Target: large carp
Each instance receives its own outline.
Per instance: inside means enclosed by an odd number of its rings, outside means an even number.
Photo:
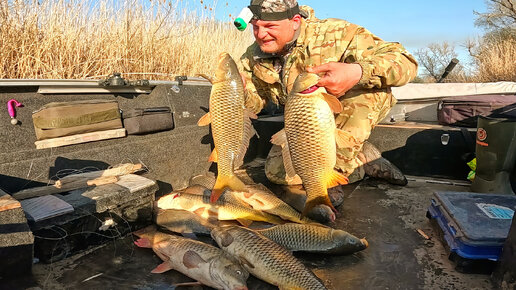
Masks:
[[[346,135],[336,128],[334,114],[342,111],[342,105],[336,97],[327,93],[324,87],[316,87],[320,77],[311,73],[302,73],[296,79],[285,106],[285,129],[279,132],[273,136],[271,142],[277,145],[281,145],[283,149],[282,153],[287,177],[292,180],[298,176],[301,180],[307,195],[305,206],[302,214],[306,215],[313,207],[319,204],[324,204],[336,211],[328,197],[327,188],[336,186],[340,184],[347,184],[347,178],[334,169],[336,162],[336,141],[343,147],[347,140],[341,140]]]
[[[286,249],[266,237],[255,231],[245,228],[237,226],[226,226],[213,229],[211,234],[213,238],[221,248],[237,258],[250,273],[259,278],[282,289],[304,289],[308,290],[327,289],[321,280],[316,276]]]
[[[145,248],[152,248],[154,251],[164,262],[155,268],[151,273],[162,273],[172,269],[176,270],[193,279],[203,284],[217,289],[234,290],[247,290],[246,281],[250,274],[231,256],[226,254],[223,250],[199,241],[189,239],[156,231],[156,227],[151,227],[133,233],[141,239],[135,240],[135,245]]]
[[[178,209],[190,211],[206,219],[214,218],[221,221],[228,220],[236,220],[245,225],[249,225],[251,221],[260,221],[275,224],[279,224],[283,223],[283,220],[273,215],[236,204],[230,203],[223,199],[218,200],[216,203],[210,203],[205,196],[193,194],[181,193],[173,193],[162,197],[157,201],[157,206],[162,209]]]
[[[279,225],[257,231],[260,233],[289,250],[294,251],[300,251],[318,253],[346,255],[354,253],[363,250],[368,247],[368,242],[364,239],[360,239],[348,233],[348,232],[317,224],[302,224],[288,223],[290,224]]]
[[[263,185],[249,185],[247,191],[243,192],[239,191],[226,190],[221,197],[221,199],[234,204],[252,207],[254,209],[278,216],[285,220],[287,220],[298,223],[312,223],[315,222],[306,217],[302,217],[299,212],[283,201]],[[205,195],[207,187],[212,187],[213,185],[209,177],[201,178],[197,176],[195,182],[203,184],[193,184],[182,192],[187,193],[201,195]]]
[[[207,125],[211,123],[212,134],[215,146],[209,160],[217,163],[218,169],[217,179],[212,191],[211,202],[216,202],[222,193],[224,188],[228,187],[234,190],[246,191],[246,185],[234,174],[234,170],[243,164],[244,156],[248,147],[250,138],[255,134],[250,118],[257,118],[254,113],[244,108],[245,101],[244,88],[242,80],[236,64],[229,54],[224,52],[219,55],[218,62],[218,66],[212,84],[209,105],[209,112],[198,121],[199,126]]]

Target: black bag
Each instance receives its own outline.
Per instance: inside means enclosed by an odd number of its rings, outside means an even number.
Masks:
[[[439,101],[437,111],[438,122],[443,125],[452,125],[466,127],[477,127],[477,118],[480,114],[481,116],[502,117],[516,117],[516,95],[509,95],[491,94],[489,95],[476,95],[451,97],[445,98]]]
[[[156,107],[152,108],[146,108],[142,109],[138,108],[123,112],[123,118],[124,126],[128,134],[132,135],[139,134],[143,134],[169,130],[173,129],[174,123],[172,113],[170,107]]]

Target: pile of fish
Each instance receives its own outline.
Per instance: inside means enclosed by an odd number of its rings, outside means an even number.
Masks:
[[[235,225],[211,226],[211,236],[220,248],[195,240],[157,231],[155,225],[134,233],[139,239],[134,243],[139,247],[150,248],[164,261],[150,272],[155,273],[162,273],[172,269],[178,271],[202,284],[218,289],[229,289],[238,290],[247,289],[246,281],[249,273],[262,280],[283,289],[327,289],[322,281],[300,261],[292,255],[291,251],[299,251],[335,254],[350,254],[365,249],[368,245],[366,239],[359,239],[342,230],[338,230],[316,224],[298,224],[291,223],[275,226],[267,229],[255,230]],[[167,224],[161,224],[167,229],[173,229]]]
[[[245,109],[244,85],[235,62],[226,52],[219,56],[218,69],[212,83],[209,113],[199,120],[198,125],[211,125],[215,148],[208,160],[218,162],[218,175],[213,184],[193,185],[184,190],[161,197],[157,202],[156,224],[165,230],[187,236],[191,234],[211,236],[219,248],[200,241],[158,231],[155,226],[133,233],[140,238],[134,243],[139,247],[150,248],[164,261],[151,272],[159,274],[172,269],[180,272],[205,285],[218,289],[242,290],[247,288],[246,281],[250,274],[281,289],[327,289],[323,282],[309,269],[291,253],[296,251],[338,255],[351,254],[369,247],[367,241],[340,230],[318,224],[306,217],[311,208],[323,205],[335,210],[328,197],[327,188],[347,183],[347,179],[334,169],[337,145],[345,146],[345,134],[336,129],[333,114],[342,110],[340,102],[323,89],[316,86],[319,79],[318,75],[304,73],[299,75],[288,98],[285,110],[285,129],[273,136],[272,142],[281,146],[288,179],[302,183],[306,191],[306,201],[302,214],[267,190],[245,185],[235,174],[234,170],[241,165],[251,137],[255,134],[250,119],[257,118],[255,114]]]
[[[156,224],[164,230],[189,236],[189,234],[211,236],[219,248],[188,238],[157,232],[155,227],[134,233],[141,238],[135,242],[136,246],[151,248],[164,262],[151,272],[160,273],[172,269],[180,272],[205,285],[219,289],[247,289],[245,282],[249,273],[264,281],[277,286],[281,289],[326,289],[325,284],[295,257],[292,252],[304,252],[347,255],[367,248],[368,244],[365,239],[360,239],[344,231],[319,224],[302,217],[301,214],[270,192],[251,185],[248,192],[226,190],[214,204],[209,202],[211,191],[204,186],[194,185],[184,190],[161,197],[157,202],[159,210],[156,216]],[[252,229],[239,225],[254,226]]]

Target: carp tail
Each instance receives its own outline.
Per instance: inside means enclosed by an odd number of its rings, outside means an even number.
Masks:
[[[225,188],[228,187],[232,190],[235,191],[247,191],[247,187],[246,186],[237,176],[233,175],[228,176],[218,174],[217,178],[210,197],[210,201],[211,203],[215,203],[219,198],[222,194]]]

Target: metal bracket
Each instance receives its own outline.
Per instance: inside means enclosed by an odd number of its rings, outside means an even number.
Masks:
[[[121,73],[117,72],[115,72],[111,75],[110,75],[105,79],[97,81],[100,86],[109,87],[118,87],[137,86],[149,86],[150,84],[149,80],[141,80],[129,81],[122,78]]]
[[[183,85],[183,82],[189,79],[188,78],[187,76],[176,76],[175,79],[176,82],[177,80],[178,84],[179,85]]]

